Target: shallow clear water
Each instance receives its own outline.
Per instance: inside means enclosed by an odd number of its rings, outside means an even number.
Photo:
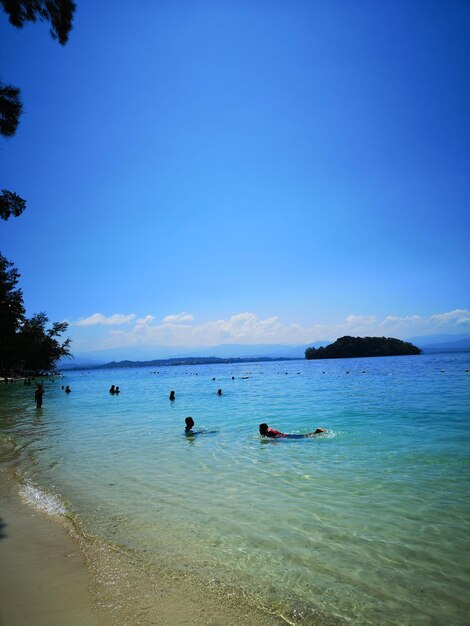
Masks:
[[[41,487],[43,496],[54,493],[74,512],[85,531],[130,549],[148,564],[194,574],[209,581],[218,580],[295,621],[360,624],[468,624],[469,603],[466,597],[470,580],[468,549],[470,507],[469,500],[470,387],[469,354],[442,354],[411,357],[291,362],[72,372],[59,381],[47,381],[43,409],[34,408],[32,386],[0,385],[0,438],[13,440],[21,451],[20,466],[28,487]],[[285,432],[302,433],[324,426],[329,434],[311,439],[262,441],[257,432],[260,421]],[[216,432],[188,438],[183,433],[185,416],[193,416],[197,428]],[[120,396],[109,396],[108,389],[113,382],[121,387]],[[73,388],[68,397],[61,388],[62,383]],[[172,388],[177,393],[174,403],[167,399]]]

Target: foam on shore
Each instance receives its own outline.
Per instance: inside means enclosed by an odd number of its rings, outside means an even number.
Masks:
[[[247,601],[235,590],[230,591],[217,579],[208,584],[194,575],[152,567],[132,552],[101,537],[87,534],[82,527],[80,519],[60,495],[51,492],[25,479],[18,467],[7,467],[4,463],[0,468],[2,479],[2,497],[8,499],[5,515],[5,539],[12,535],[11,546],[4,552],[3,571],[18,572],[18,576],[13,575],[0,593],[0,619],[20,625],[34,623],[38,626],[60,626],[65,609],[62,605],[71,594],[75,594],[76,578],[81,588],[75,599],[69,601],[68,623],[72,626],[113,626],[117,623],[127,626],[158,624],[171,626],[190,623],[197,625],[212,623],[239,623],[248,626],[280,626],[293,623],[289,618]],[[41,515],[30,515],[27,511],[36,510]],[[41,616],[36,613],[37,605],[41,607]],[[59,586],[61,590],[59,598],[55,592]],[[48,572],[50,562],[54,571]]]
[[[27,503],[36,509],[40,510],[51,516],[66,516],[67,512],[66,507],[57,495],[51,494],[27,481],[27,482],[20,487],[19,494]]]
[[[15,477],[15,472],[1,463],[0,468],[0,492],[1,512],[0,533],[2,556],[0,560],[0,623],[18,626],[64,626],[98,626],[89,591],[90,578],[82,551],[67,532],[56,513],[46,516],[41,513],[32,514],[31,501],[41,502],[41,511],[60,511],[61,507],[52,504],[47,496],[26,487],[27,499],[18,492],[22,489]]]

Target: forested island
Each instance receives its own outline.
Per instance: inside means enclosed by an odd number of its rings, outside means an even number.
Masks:
[[[306,349],[305,356],[306,360],[319,359],[349,358],[362,357],[396,356],[411,355],[419,355],[422,351],[411,343],[394,338],[378,337],[361,337],[343,336],[328,346],[316,348],[312,347]]]

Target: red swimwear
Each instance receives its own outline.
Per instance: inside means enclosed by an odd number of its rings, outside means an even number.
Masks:
[[[288,436],[284,434],[277,430],[270,428],[268,428],[266,432],[266,436],[268,437],[277,438],[281,437],[285,437]]]

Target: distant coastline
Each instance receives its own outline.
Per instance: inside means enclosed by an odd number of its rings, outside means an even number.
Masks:
[[[287,362],[305,360],[305,357],[230,357],[226,358],[218,357],[173,357],[175,358],[146,360],[131,360],[113,361],[106,363],[95,364],[91,363],[75,364],[77,365],[62,363],[58,369],[62,371],[113,369],[179,366],[189,366],[207,364],[233,364],[271,362]],[[470,352],[470,348],[466,346],[455,348],[444,346],[424,346],[421,350],[421,354],[448,354]],[[343,359],[352,358],[362,358],[358,355],[344,356],[335,355],[334,357],[320,357],[327,358]],[[401,356],[399,355],[368,355],[369,357],[374,356]]]
[[[70,358],[61,359],[57,366],[58,370],[93,369],[99,366],[115,367],[111,363],[131,362],[130,367],[135,367],[134,362],[145,364],[155,362],[157,367],[174,363],[179,364],[178,359],[186,361],[191,358],[201,361],[203,359],[210,359],[214,362],[228,362],[232,359],[243,359],[243,362],[250,362],[262,359],[280,359],[295,360],[304,358],[306,349],[313,347],[317,348],[326,347],[332,344],[334,340],[323,340],[305,344],[232,344],[228,345],[222,344],[209,347],[198,347],[176,348],[169,346],[146,346],[140,349],[127,348],[123,347],[119,348],[76,353]],[[421,349],[423,353],[442,353],[465,352],[470,351],[470,334],[465,333],[454,335],[445,334],[433,335],[426,335],[411,337],[405,340]]]
[[[118,362],[114,361],[105,364],[93,365],[78,365],[66,368],[62,367],[63,370],[71,371],[82,370],[95,370],[110,369],[151,367],[182,366],[190,366],[206,364],[232,364],[249,363],[272,362],[280,362],[302,360],[304,358],[274,357],[244,357],[237,358],[201,357],[184,357],[180,358],[173,358],[142,361],[123,360]]]

